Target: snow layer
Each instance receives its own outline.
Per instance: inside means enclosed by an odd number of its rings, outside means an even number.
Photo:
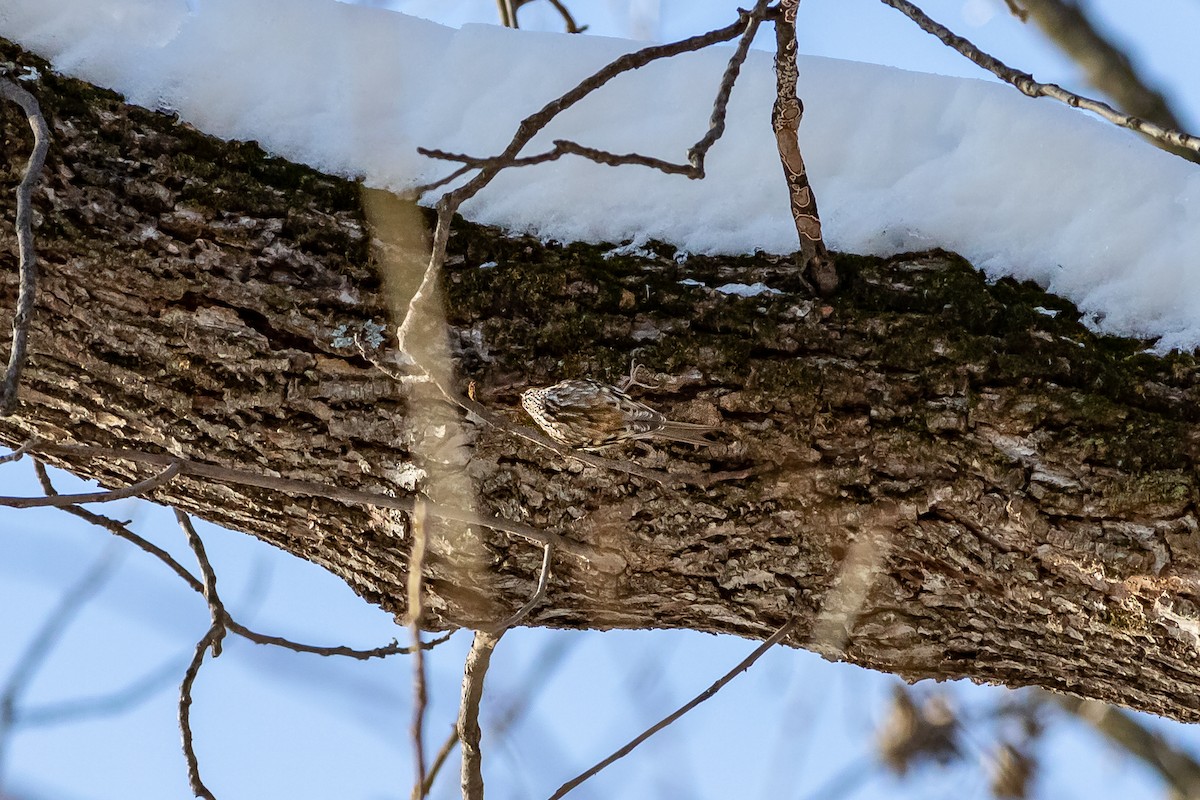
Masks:
[[[800,137],[832,248],[880,255],[939,246],[959,252],[993,276],[1029,278],[1074,301],[1106,331],[1159,338],[1158,350],[1200,346],[1200,170],[1117,130],[1046,100],[1032,101],[1001,85],[825,59],[803,58],[800,92],[807,108]],[[513,31],[475,24],[457,30],[384,10],[320,0],[204,0],[191,12],[186,0],[5,0],[0,6],[0,33],[50,58],[58,69],[116,89],[138,104],[176,108],[184,119],[220,137],[258,140],[271,151],[330,172],[363,177],[369,185],[399,190],[446,174],[450,166],[418,157],[419,145],[484,156],[501,151],[519,120],[635,44],[620,40]],[[660,239],[692,252],[794,251],[795,237],[769,123],[773,86],[770,55],[755,51],[747,63],[730,104],[729,131],[711,152],[705,181],[690,181],[636,167],[610,168],[575,159],[505,173],[463,210],[471,218],[561,240],[614,241]],[[532,153],[563,137],[617,152],[637,151],[678,161],[703,131],[728,48],[715,48],[625,74],[560,118],[526,150]]]

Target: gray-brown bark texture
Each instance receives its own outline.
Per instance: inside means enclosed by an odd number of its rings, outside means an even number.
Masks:
[[[95,89],[49,74],[44,65],[6,44],[1,55],[44,70],[28,87],[40,98],[55,136],[46,179],[36,194],[37,237],[43,273],[18,414],[0,422],[0,440],[15,445],[30,437],[175,454],[197,461],[399,495],[440,475],[471,488],[474,509],[556,531],[605,555],[592,563],[559,555],[546,600],[529,624],[582,628],[681,627],[761,638],[795,613],[802,619],[790,643],[912,678],[953,677],[1056,688],[1189,720],[1197,719],[1200,554],[1196,522],[1197,364],[1191,356],[1154,357],[1140,343],[1093,336],[1070,304],[1006,279],[989,285],[963,261],[940,251],[881,260],[840,256],[843,287],[829,299],[812,300],[786,257],[690,258],[604,254],[606,247],[552,245],[459,224],[443,290],[456,380],[498,413],[521,425],[520,390],[577,375],[618,381],[634,355],[660,379],[638,395],[674,418],[722,426],[719,442],[707,449],[655,444],[615,454],[669,472],[725,473],[724,479],[678,486],[581,466],[414,393],[361,356],[350,340],[393,325],[357,186],[263,155],[255,145],[222,143]],[[320,499],[179,478],[154,497],[260,538],[336,573],[369,601],[403,614],[409,535],[400,516]],[[500,620],[528,598],[538,577],[539,548],[495,531],[432,524],[426,584],[427,628]],[[0,330],[9,323],[17,285],[11,190],[2,192]],[[30,142],[23,118],[3,107],[3,184],[15,186]],[[144,465],[58,460],[61,465],[115,486],[149,474]],[[706,287],[763,281],[779,292],[744,299]],[[399,364],[386,331],[371,358]]]

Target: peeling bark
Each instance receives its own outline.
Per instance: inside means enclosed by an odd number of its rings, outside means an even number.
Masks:
[[[618,452],[658,470],[744,473],[746,477],[678,488],[564,461],[503,431],[474,426],[454,409],[417,396],[361,356],[351,340],[378,341],[377,360],[404,365],[389,348],[390,311],[356,186],[265,155],[253,144],[221,143],[156,113],[124,106],[116,96],[51,74],[43,63],[2,42],[0,58],[38,66],[44,75],[32,84],[55,134],[46,179],[35,195],[37,236],[43,272],[17,414],[0,422],[0,440],[13,446],[30,437],[176,454],[229,467],[398,494],[425,487],[440,473],[470,477],[478,510],[545,527],[612,555],[616,571],[558,558],[546,600],[528,623],[571,628],[686,628],[764,638],[793,614],[801,617],[791,644],[901,675],[1040,685],[1188,720],[1200,719],[1195,663],[1200,642],[1200,555],[1196,525],[1197,363],[1191,356],[1147,356],[1144,343],[1094,336],[1071,304],[1009,279],[990,284],[960,259],[940,251],[879,260],[838,255],[842,287],[831,298],[813,299],[787,257],[693,258],[678,264],[668,246],[645,258],[587,245],[554,246],[461,223],[455,229],[443,292],[459,385],[475,380],[478,399],[522,425],[519,391],[567,377],[621,378],[634,356],[661,378],[640,396],[674,418],[722,426],[720,442],[704,450],[655,443]],[[403,521],[385,512],[247,488],[179,479],[154,498],[266,541],[335,572],[368,601],[403,616],[408,540]],[[541,549],[492,531],[431,526],[425,625],[436,628],[500,620],[533,593]],[[0,193],[0,331],[8,328],[17,289],[12,193]],[[3,184],[15,186],[30,140],[18,111],[0,107]],[[132,463],[60,463],[110,486],[147,476]],[[738,298],[707,287],[763,282],[778,292]]]

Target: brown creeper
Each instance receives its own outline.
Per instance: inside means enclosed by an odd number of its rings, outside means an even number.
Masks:
[[[656,437],[699,445],[712,444],[703,435],[716,429],[710,426],[669,420],[659,412],[632,398],[621,389],[590,379],[564,380],[552,386],[526,390],[522,395],[522,405],[535,422],[554,440],[568,446],[585,449],[596,449],[628,440]]]

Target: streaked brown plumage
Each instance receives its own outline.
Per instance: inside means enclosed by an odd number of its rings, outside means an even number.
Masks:
[[[698,445],[712,444],[704,435],[716,429],[710,426],[669,420],[664,415],[631,397],[616,387],[590,379],[564,380],[552,386],[526,390],[522,395],[522,405],[538,425],[553,439],[568,446],[585,449],[596,449],[630,440],[656,437]]]

